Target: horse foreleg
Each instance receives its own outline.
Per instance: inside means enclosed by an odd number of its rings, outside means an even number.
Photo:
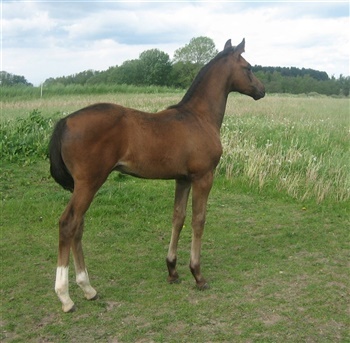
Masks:
[[[176,182],[175,197],[173,218],[172,225],[172,232],[171,239],[167,256],[166,261],[169,274],[168,277],[168,283],[175,283],[179,281],[179,276],[176,269],[177,255],[177,249],[179,237],[185,220],[187,203],[191,185],[190,181],[177,180]]]
[[[82,246],[82,242],[83,228],[84,222],[82,219],[81,225],[75,235],[73,240],[72,249],[76,274],[76,281],[77,283],[83,291],[86,299],[93,300],[97,299],[97,293],[95,289],[91,286],[87,270],[85,264],[83,251]]]
[[[197,287],[200,289],[204,289],[208,288],[208,285],[201,273],[200,266],[201,242],[202,237],[204,229],[206,214],[206,208],[209,194],[212,186],[213,180],[213,172],[207,174],[202,178],[192,182],[192,228],[193,232],[192,237],[191,251],[190,266],[191,271],[196,281]]]

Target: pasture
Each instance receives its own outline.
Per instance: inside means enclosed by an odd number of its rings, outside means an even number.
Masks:
[[[69,198],[69,193],[64,191],[50,178],[45,157],[47,141],[55,121],[62,116],[91,103],[102,101],[113,102],[151,112],[155,112],[179,101],[182,94],[145,94],[122,94],[39,98],[35,100],[7,100],[2,103],[1,130],[1,297],[1,328],[0,339],[4,342],[303,342],[349,342],[349,204],[350,185],[349,172],[349,100],[324,97],[269,96],[257,102],[240,95],[230,95],[222,131],[224,152],[209,199],[207,221],[203,239],[202,269],[212,288],[201,292],[197,290],[188,267],[191,235],[190,222],[190,207],[179,245],[178,269],[182,283],[174,285],[167,284],[165,259],[169,243],[174,189],[174,181],[151,181],[113,174],[99,191],[86,216],[84,242],[87,263],[92,283],[101,297],[91,302],[84,300],[80,290],[74,283],[72,263],[70,274],[70,292],[76,301],[77,312],[65,315],[53,290],[57,255],[58,219]]]

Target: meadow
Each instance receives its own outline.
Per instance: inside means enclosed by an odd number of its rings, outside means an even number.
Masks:
[[[175,285],[166,284],[165,258],[170,237],[174,182],[141,180],[114,173],[100,190],[86,216],[84,240],[86,258],[92,283],[101,296],[97,301],[85,302],[79,288],[74,284],[73,264],[71,268],[70,292],[78,308],[74,314],[64,314],[53,289],[57,254],[57,221],[70,197],[48,176],[47,143],[56,119],[89,104],[102,101],[113,102],[151,112],[155,112],[179,101],[182,93],[141,94],[124,93],[26,98],[15,97],[1,102],[1,170],[0,175],[1,197],[1,342],[333,342],[350,342],[349,281],[349,254],[350,162],[349,98],[268,95],[258,102],[240,95],[230,95],[222,130],[222,141],[224,150],[208,205],[208,217],[203,240],[202,267],[211,287],[203,292],[197,290],[188,267],[191,235],[190,224],[190,210],[179,244],[179,271],[182,283]]]

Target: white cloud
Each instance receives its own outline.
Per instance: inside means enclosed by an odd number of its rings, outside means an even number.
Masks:
[[[306,3],[222,2],[150,2],[146,3],[77,1],[71,2],[4,2],[3,4],[2,21],[2,33],[3,37],[1,69],[15,74],[24,75],[30,82],[37,84],[50,77],[73,74],[88,69],[103,70],[129,59],[137,58],[142,51],[153,48],[157,48],[168,53],[172,58],[174,50],[188,43],[191,38],[199,36],[207,36],[213,39],[220,51],[227,39],[231,38],[234,45],[246,38],[246,59],[253,64],[273,66],[292,66],[310,68],[326,71],[330,75],[349,74],[349,4],[332,2],[326,3],[310,2]]]

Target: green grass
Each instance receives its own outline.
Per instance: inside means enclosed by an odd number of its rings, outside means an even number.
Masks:
[[[272,96],[252,106],[248,106],[240,99],[230,102],[222,131],[222,138],[224,149],[224,154],[218,169],[230,179],[239,179],[262,191],[271,190],[285,193],[300,200],[313,199],[318,203],[326,199],[338,201],[348,200],[350,195],[350,124],[349,99],[284,97]],[[234,105],[238,108],[235,112]],[[239,115],[235,114],[238,109]]]
[[[1,338],[3,342],[239,342],[345,342],[349,340],[349,315],[348,311],[349,293],[348,263],[349,259],[348,213],[349,203],[316,205],[312,203],[303,203],[254,193],[235,187],[222,176],[217,177],[208,205],[208,218],[203,241],[202,269],[212,288],[203,292],[197,290],[188,267],[191,232],[188,217],[180,240],[179,253],[179,271],[182,283],[177,285],[167,285],[165,260],[170,234],[174,185],[172,181],[147,181],[113,174],[99,192],[86,217],[86,227],[84,239],[86,258],[92,283],[100,295],[100,300],[87,302],[74,282],[73,267],[71,263],[70,292],[79,310],[73,314],[64,314],[53,289],[56,263],[57,237],[57,221],[69,198],[69,194],[60,189],[49,177],[47,162],[41,162],[22,168],[11,163],[3,164],[1,174],[2,197],[1,282]]]
[[[182,94],[108,94],[97,96],[59,96],[48,99],[17,100],[2,102],[0,183],[1,193],[1,324],[0,340],[4,342],[326,342],[345,342],[349,341],[349,214],[349,99],[268,96],[258,102],[239,95],[230,96],[222,132],[224,152],[209,201],[207,223],[203,240],[202,269],[211,286],[208,291],[198,292],[188,267],[191,236],[190,211],[179,244],[178,267],[182,283],[177,285],[167,285],[165,261],[170,235],[174,187],[173,181],[148,181],[112,174],[98,193],[86,216],[84,242],[86,259],[92,284],[99,292],[100,299],[94,302],[84,301],[82,291],[74,284],[73,263],[70,272],[70,293],[78,308],[74,314],[63,314],[54,290],[58,237],[58,219],[69,199],[69,194],[56,185],[49,175],[46,157],[48,140],[54,121],[61,116],[94,102],[110,101],[152,112],[162,109],[178,101]]]

